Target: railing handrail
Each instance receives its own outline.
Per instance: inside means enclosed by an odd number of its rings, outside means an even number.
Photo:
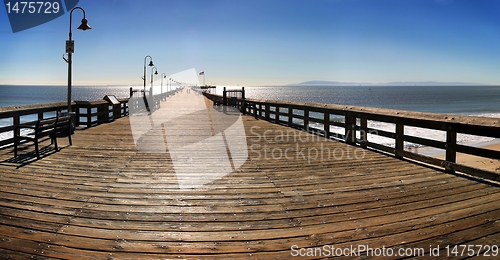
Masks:
[[[67,108],[67,102],[55,102],[51,103],[37,104],[19,105],[13,106],[0,107],[0,119],[9,118],[16,115],[22,115],[20,116],[34,114],[41,112],[49,112],[54,111],[54,108],[60,108],[62,109]],[[75,105],[75,102],[72,102],[72,105]]]
[[[331,104],[272,100],[248,99],[238,101],[236,105],[243,113],[251,114],[256,118],[316,133],[330,139],[336,139],[351,144],[392,154],[398,158],[407,158],[442,167],[448,172],[452,173],[458,171],[478,177],[500,182],[500,174],[456,163],[456,152],[487,158],[500,159],[500,151],[470,146],[457,143],[457,134],[469,134],[486,137],[500,138],[500,118],[494,118],[460,115],[456,115],[421,112]],[[445,160],[406,151],[403,145],[405,141],[445,150],[446,156]],[[404,133],[404,126],[410,126],[443,131],[446,135],[446,141],[439,141],[419,136],[408,135]],[[392,139],[396,142],[393,147],[368,141],[368,133]],[[393,132],[368,127],[367,120],[394,124],[395,128]],[[214,101],[214,104],[220,104],[221,96],[213,94],[204,93],[206,97]],[[339,134],[331,131],[330,126],[344,127],[344,134]],[[338,122],[331,120],[331,115],[344,116],[344,122]],[[310,122],[323,124],[323,129],[309,128]],[[312,116],[310,112],[324,115],[317,117]],[[298,115],[294,110],[301,111]],[[288,120],[281,120],[282,116]],[[359,132],[360,139],[356,138]]]
[[[323,110],[342,111],[354,113],[360,113],[384,116],[389,116],[394,118],[422,120],[426,121],[444,123],[448,123],[470,125],[492,127],[500,127],[500,118],[483,117],[452,114],[444,114],[425,112],[417,112],[413,111],[379,108],[345,105],[316,103],[310,102],[304,102],[284,101],[274,100],[248,99],[244,100],[248,103],[266,103],[271,105],[288,106],[307,108],[311,110]]]

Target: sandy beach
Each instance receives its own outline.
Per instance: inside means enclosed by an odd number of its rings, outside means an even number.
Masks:
[[[477,168],[494,172],[500,173],[500,160],[496,159],[483,158],[475,156],[465,154],[457,153],[457,163]],[[484,143],[484,145],[478,145],[478,147],[493,150],[500,151],[500,144],[497,140],[492,142]],[[438,155],[433,156],[437,158],[444,159],[446,154],[440,154]]]

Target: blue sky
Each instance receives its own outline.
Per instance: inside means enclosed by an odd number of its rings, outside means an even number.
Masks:
[[[140,0],[80,0],[77,5],[85,9],[91,30],[81,31],[76,29],[84,15],[79,11],[73,12],[73,39],[76,43],[73,58],[73,85],[142,85],[144,56],[151,55],[159,73],[173,74],[192,68],[205,72],[206,83],[220,85],[279,85],[314,80],[378,83],[397,81],[431,81],[500,84],[500,1],[494,0]],[[42,25],[17,33],[12,33],[5,9],[0,10],[0,84],[50,84],[65,85],[67,81],[67,65],[62,59],[69,30],[69,13]]]

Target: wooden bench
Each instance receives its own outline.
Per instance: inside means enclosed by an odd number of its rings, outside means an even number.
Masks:
[[[38,159],[40,159],[39,146],[38,144],[40,140],[45,137],[50,137],[52,145],[53,143],[57,152],[59,150],[57,142],[57,135],[65,133],[68,137],[69,145],[72,145],[71,134],[71,116],[63,116],[61,117],[57,117],[39,120],[33,123],[29,124],[22,124],[15,127],[14,134],[14,156],[17,157],[18,153],[18,146],[21,141],[30,141],[34,142],[35,146],[36,155]],[[22,134],[20,129],[29,129],[34,130],[27,134]]]

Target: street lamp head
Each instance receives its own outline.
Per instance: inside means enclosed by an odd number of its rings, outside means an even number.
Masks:
[[[155,75],[158,75],[158,73],[159,72],[155,71]]]
[[[92,28],[88,25],[88,22],[86,18],[84,18],[81,21],[82,23],[77,29],[83,30],[84,31]]]
[[[151,60],[148,66],[153,67],[154,65],[152,61],[153,60]]]

